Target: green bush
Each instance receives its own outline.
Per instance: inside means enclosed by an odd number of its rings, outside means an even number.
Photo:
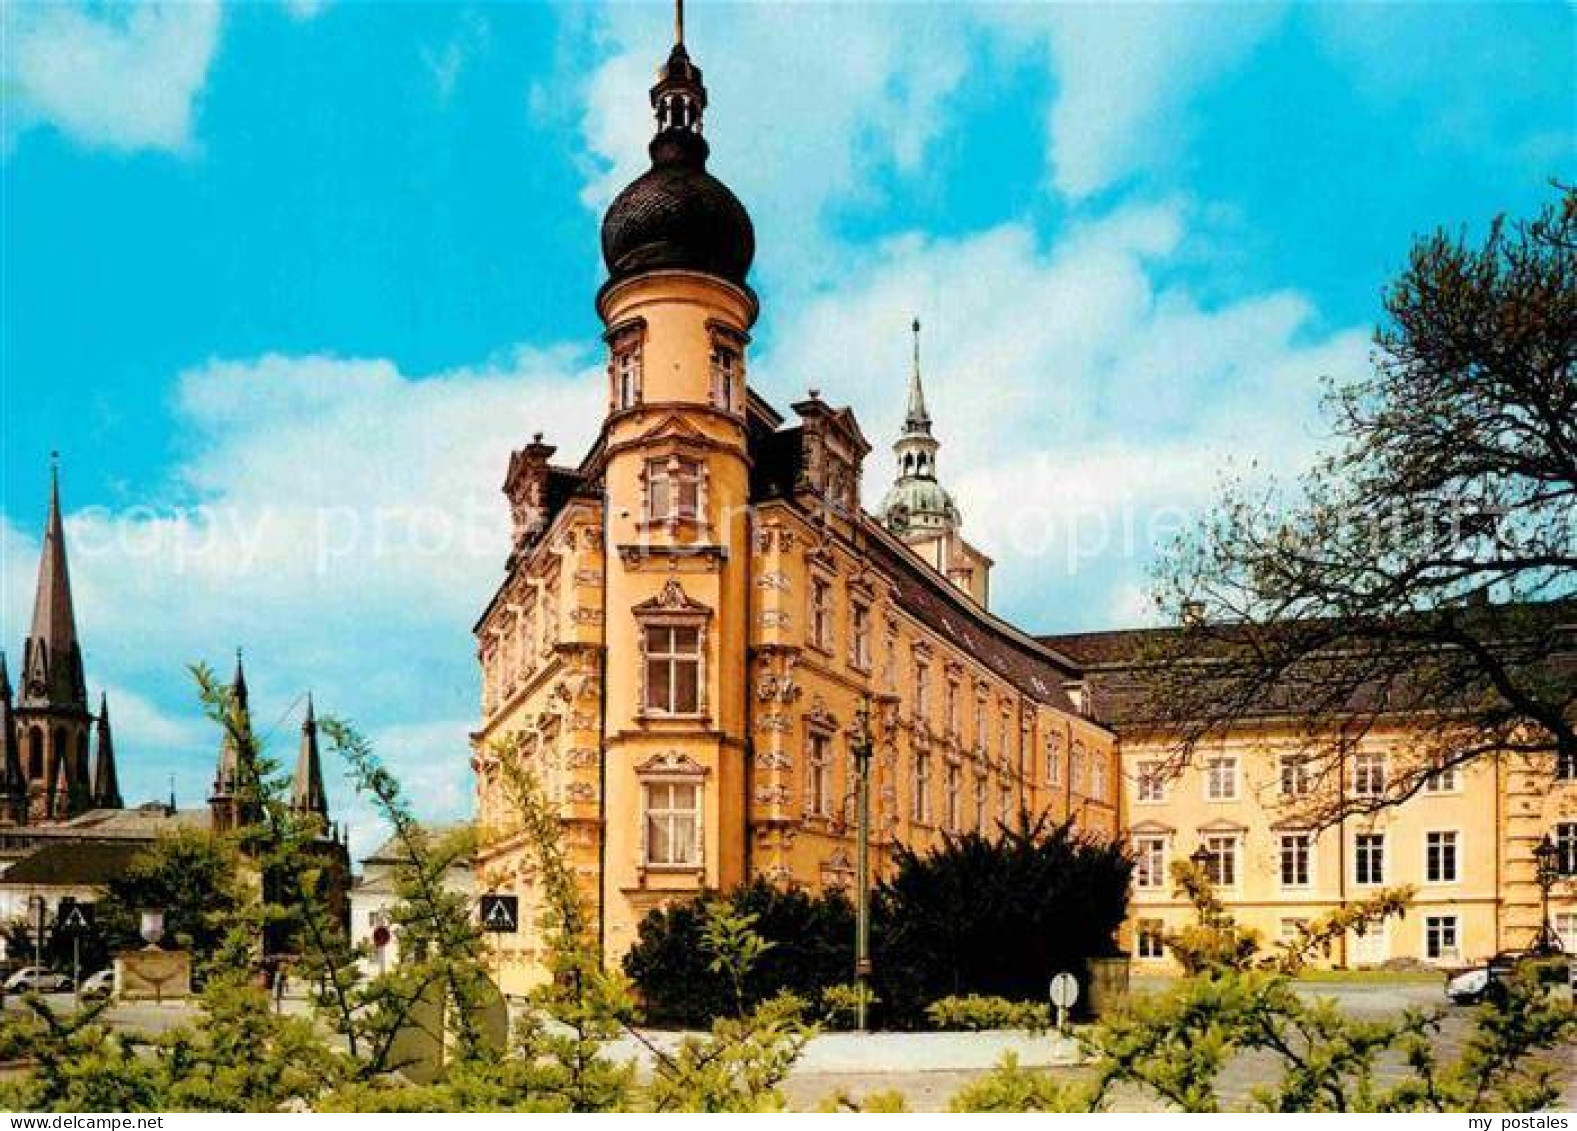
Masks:
[[[712,893],[650,913],[639,925],[637,942],[624,958],[624,970],[639,990],[645,1018],[651,1024],[681,1027],[708,1027],[713,1020],[760,1004],[786,991],[808,1001],[821,1000],[824,989],[850,981],[853,969],[854,910],[848,899],[839,891],[816,896],[799,889],[784,889],[759,879],[722,897]],[[712,956],[706,944],[706,904],[721,898],[736,915],[753,916],[750,929],[770,946],[756,960],[742,983],[740,1003],[730,982],[710,969]]]
[[[971,995],[944,997],[926,1007],[926,1015],[932,1027],[939,1030],[960,1030],[971,1031],[1015,1029],[1043,1032],[1051,1027],[1051,1005],[1043,1002],[1017,1002],[998,997]]]
[[[1132,862],[1124,846],[1079,832],[1068,823],[1053,824],[1045,818],[1024,820],[990,838],[974,833],[948,838],[943,846],[923,856],[900,848],[895,873],[876,888],[873,900],[872,947],[874,988],[882,1002],[879,1019],[887,1027],[918,1028],[926,1023],[926,1006],[944,997],[973,994],[1023,1001],[1042,1000],[1052,975],[1065,970],[1086,981],[1085,958],[1116,954],[1116,933],[1125,915]]]

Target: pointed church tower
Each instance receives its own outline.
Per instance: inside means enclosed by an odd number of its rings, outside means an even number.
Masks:
[[[19,737],[14,712],[12,687],[4,653],[0,651],[0,745],[3,749],[0,761],[0,825],[11,826],[26,824],[28,815],[28,782],[23,764]]]
[[[223,736],[212,793],[209,798],[213,831],[230,832],[245,823],[244,795],[247,791],[242,776],[240,744],[232,728],[248,739],[251,733],[248,691],[241,652],[238,648],[235,671],[230,690],[231,717]]]
[[[324,786],[313,702],[309,693],[306,714],[302,726],[301,742],[292,789],[292,808],[298,816],[313,815],[321,818],[326,829],[328,821],[328,808]]]
[[[913,361],[909,380],[908,401],[903,430],[894,445],[898,468],[897,478],[884,499],[879,512],[882,523],[941,574],[983,607],[988,605],[990,558],[964,540],[961,534],[962,517],[951,495],[940,483],[937,474],[937,455],[940,445],[932,431],[932,420],[926,407],[920,361],[920,321],[913,320]]]
[[[96,809],[123,809],[124,805],[119,785],[106,695],[101,693],[101,706],[97,721],[96,750],[91,801],[92,807]]]
[[[60,502],[58,467],[52,466],[50,499],[42,547],[31,630],[24,647],[22,678],[16,708],[17,727],[26,751],[25,763],[32,817],[42,820],[60,820],[86,808],[89,789],[89,732],[93,718],[88,709],[81,651],[76,629]]]

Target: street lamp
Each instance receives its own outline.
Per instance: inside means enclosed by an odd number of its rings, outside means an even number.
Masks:
[[[870,727],[869,700],[864,700],[856,714],[855,731],[850,745],[857,773],[856,936],[855,954],[856,1008],[856,1029],[862,1032],[867,1029],[867,1004],[871,966],[869,956],[869,895],[870,769],[873,753],[873,744]]]
[[[1552,927],[1549,914],[1549,904],[1550,892],[1557,879],[1560,850],[1546,833],[1532,852],[1535,863],[1535,879],[1541,894],[1541,925],[1533,948],[1535,953],[1544,954],[1558,953],[1562,949],[1559,940]]]
[[[1189,857],[1192,864],[1204,874],[1208,882],[1215,883],[1211,869],[1211,865],[1216,858],[1214,853],[1202,843],[1201,843]]]

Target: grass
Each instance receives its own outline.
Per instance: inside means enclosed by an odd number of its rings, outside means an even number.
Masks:
[[[1414,970],[1406,971],[1375,969],[1306,969],[1297,975],[1297,981],[1315,983],[1363,984],[1433,984],[1443,982],[1443,972],[1431,970]]]

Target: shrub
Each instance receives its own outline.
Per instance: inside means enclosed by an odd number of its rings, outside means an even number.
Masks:
[[[706,1028],[715,1018],[731,1016],[761,1004],[786,991],[806,1001],[819,1001],[825,989],[848,981],[853,968],[854,911],[847,898],[836,891],[817,896],[800,889],[783,889],[760,878],[722,897],[712,893],[650,913],[639,925],[637,942],[624,958],[624,970],[640,991],[645,1018],[651,1024]],[[708,904],[721,898],[730,914],[749,918],[751,931],[767,944],[738,984],[712,970],[712,952],[707,946]]]
[[[1051,1006],[1042,1002],[1017,1002],[998,997],[965,995],[944,997],[926,1007],[926,1016],[935,1029],[975,1031],[1003,1029],[1019,1029],[1042,1033],[1051,1026]]]
[[[926,1005],[946,997],[973,993],[1019,1001],[1041,1000],[1053,973],[1066,970],[1085,980],[1084,959],[1116,954],[1116,934],[1125,914],[1132,863],[1124,847],[1077,831],[1069,824],[1024,817],[1016,829],[1003,828],[994,839],[974,833],[949,838],[942,847],[923,856],[900,848],[895,875],[878,885],[873,898],[873,969],[883,1025],[910,1028],[924,1025]]]

